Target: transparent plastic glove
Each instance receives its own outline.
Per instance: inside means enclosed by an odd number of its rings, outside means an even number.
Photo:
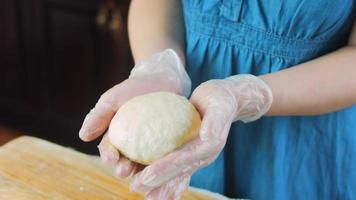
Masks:
[[[80,138],[84,141],[91,141],[104,134],[109,125],[111,120],[118,109],[127,101],[136,96],[158,91],[167,91],[182,95],[188,96],[190,92],[191,82],[177,54],[172,49],[167,49],[137,64],[132,70],[129,78],[105,92],[100,98],[95,106],[87,115],[79,132]],[[110,144],[106,135],[105,135],[98,147],[102,158],[106,162],[115,166],[117,175],[122,178],[129,176],[133,171],[143,167],[128,160],[125,156],[120,156],[117,150]]]
[[[223,148],[225,146],[231,123],[238,120],[249,122],[258,119],[268,111],[272,103],[272,94],[271,90],[267,84],[257,77],[250,75],[237,75],[221,80],[210,80],[200,85],[193,93],[191,100],[202,116],[202,122],[200,132],[200,137],[191,141],[179,149],[158,160],[134,176],[130,186],[134,191],[145,192],[159,191],[161,187],[175,179],[181,177],[190,177],[194,172],[203,167],[208,165],[216,159]],[[165,188],[162,192],[170,191],[172,193],[176,186],[169,189]],[[177,197],[182,194],[176,194]]]

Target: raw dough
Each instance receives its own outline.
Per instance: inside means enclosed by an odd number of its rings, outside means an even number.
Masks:
[[[200,116],[195,108],[185,97],[167,92],[156,92],[135,97],[123,105],[114,116],[109,127],[108,134],[110,142],[123,154],[131,160],[142,164],[147,165],[171,152],[198,135],[201,121]]]

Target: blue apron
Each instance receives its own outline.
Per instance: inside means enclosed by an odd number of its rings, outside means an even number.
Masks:
[[[232,197],[275,200],[300,199],[356,199],[356,105],[336,112],[317,116],[298,116],[264,117],[254,122],[246,124],[239,122],[232,125],[227,144],[215,162],[193,174],[191,185],[211,190]],[[184,0],[183,4],[186,32],[186,43],[187,69],[193,83],[193,88],[205,81],[216,78],[224,78],[235,74],[246,73],[257,75],[276,72],[324,55],[346,45],[355,17],[355,2],[351,0],[336,0],[332,1],[318,0]]]

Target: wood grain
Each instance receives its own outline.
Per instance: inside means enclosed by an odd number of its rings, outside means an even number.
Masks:
[[[0,148],[0,199],[32,200],[55,199],[63,199],[80,200],[85,199],[116,200],[137,200],[144,198],[140,195],[129,191],[129,187],[128,180],[119,180],[114,177],[110,169],[101,163],[98,157],[90,156],[77,152],[72,149],[63,147],[34,137],[23,136],[6,144]],[[215,199],[218,197],[206,196],[202,193],[190,188],[184,195],[183,199],[188,200]]]

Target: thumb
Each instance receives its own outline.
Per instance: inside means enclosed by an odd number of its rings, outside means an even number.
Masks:
[[[199,134],[200,138],[202,141],[215,140],[225,139],[226,138],[232,122],[233,117],[233,113],[226,112],[222,109],[215,107],[211,107],[204,113]]]

